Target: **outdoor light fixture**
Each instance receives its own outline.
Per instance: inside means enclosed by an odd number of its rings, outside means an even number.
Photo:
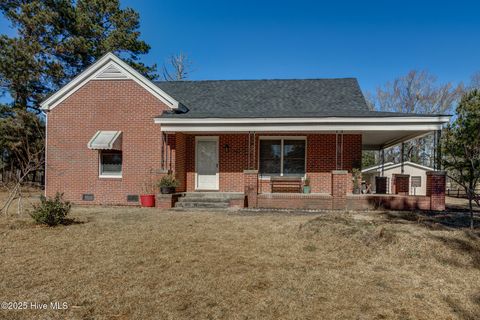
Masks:
[[[225,144],[224,146],[224,150],[227,154],[229,152],[229,148],[230,148],[228,144]]]

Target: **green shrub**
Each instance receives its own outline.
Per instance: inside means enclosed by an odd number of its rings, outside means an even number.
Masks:
[[[65,224],[67,215],[71,208],[71,203],[63,200],[63,194],[57,192],[54,198],[47,199],[45,196],[41,195],[41,203],[38,205],[34,205],[33,212],[29,215],[34,219],[36,223],[43,224],[50,226],[55,226],[61,224]]]
[[[169,174],[164,176],[157,182],[157,186],[160,188],[165,187],[176,187],[178,186],[178,182],[173,174]]]

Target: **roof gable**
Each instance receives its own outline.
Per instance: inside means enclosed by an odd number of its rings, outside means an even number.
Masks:
[[[408,166],[413,167],[427,171],[434,171],[434,169],[433,168],[418,164],[413,162],[407,161],[403,163],[404,166]],[[382,167],[382,164],[367,168],[366,168],[362,170],[363,173],[381,171]],[[397,163],[389,162],[384,164],[384,170],[387,170],[399,167],[403,164]]]
[[[62,102],[88,82],[98,80],[125,80],[129,79],[135,81],[145,89],[172,109],[178,108],[179,103],[173,98],[122,60],[112,53],[108,53],[101,58],[77,76],[71,81],[55,93],[41,103],[42,110],[51,110]]]

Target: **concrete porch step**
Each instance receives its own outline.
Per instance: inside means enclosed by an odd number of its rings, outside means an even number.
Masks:
[[[230,204],[230,200],[244,199],[244,193],[216,192],[186,192],[181,194],[176,203],[174,208],[181,209],[224,209],[229,208]]]
[[[228,198],[226,199],[218,197],[181,197],[177,200],[180,202],[223,202],[227,202],[227,204],[229,200]]]
[[[236,199],[241,199],[245,196],[244,195],[243,193],[223,192],[187,192],[183,193],[181,198],[192,199],[201,199],[205,198],[212,199],[221,199],[225,200]]]
[[[228,208],[229,206],[228,202],[204,202],[200,201],[196,202],[188,202],[182,201],[184,202],[178,202],[175,204],[175,208]]]

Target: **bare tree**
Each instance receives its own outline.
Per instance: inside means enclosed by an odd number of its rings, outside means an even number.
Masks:
[[[193,63],[192,62],[187,55],[183,53],[181,53],[174,55],[170,56],[167,62],[163,67],[163,78],[167,81],[180,81],[188,79],[192,71],[192,67]]]
[[[463,92],[463,85],[454,86],[452,83],[437,84],[437,78],[433,75],[426,71],[411,70],[407,75],[399,77],[381,87],[377,88],[373,103],[378,110],[387,111],[428,114],[435,113],[447,113],[451,112],[454,105],[459,99]]]
[[[375,95],[366,94],[368,101],[376,109],[382,111],[427,114],[451,114],[453,107],[459,100],[464,90],[462,83],[456,86],[449,82],[441,84],[437,82],[437,78],[433,75],[426,71],[422,71],[412,70],[405,75],[397,78],[381,87],[377,88]],[[431,166],[433,165],[433,138],[431,135],[411,141],[406,144],[405,160],[407,160]],[[394,147],[386,151],[386,156],[391,160],[400,160],[400,148]]]
[[[17,199],[17,210],[19,215],[22,210],[22,185],[28,176],[38,170],[42,169],[45,163],[44,150],[44,128],[42,123],[36,115],[30,112],[18,110],[15,117],[2,118],[0,122],[0,131],[2,135],[1,139],[6,151],[12,158],[15,164],[16,172],[11,183],[7,187],[9,193],[7,199],[0,209],[0,213],[7,213],[12,203]]]
[[[470,81],[469,89],[480,89],[480,71],[478,71],[472,75]]]

